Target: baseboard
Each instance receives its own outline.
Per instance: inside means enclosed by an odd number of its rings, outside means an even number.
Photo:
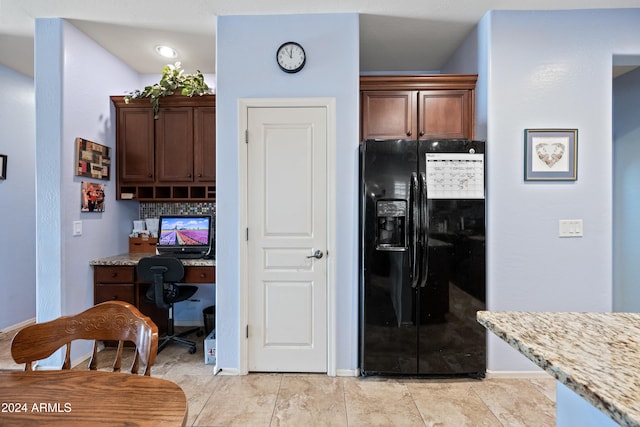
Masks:
[[[355,377],[359,376],[359,369],[352,370],[346,369],[336,369],[336,376],[339,377]]]
[[[226,368],[218,367],[216,364],[213,369],[214,375],[236,376],[240,375],[239,370],[236,368]]]
[[[0,333],[5,333],[20,329],[33,323],[35,323],[36,319],[35,318],[31,318],[24,321],[11,326],[9,326],[0,330]]]
[[[494,371],[486,370],[486,378],[491,379],[544,379],[551,378],[550,374],[542,370],[538,371]]]

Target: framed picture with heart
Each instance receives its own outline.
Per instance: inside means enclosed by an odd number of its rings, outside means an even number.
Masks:
[[[525,154],[524,177],[525,181],[577,181],[577,151],[578,129],[525,129]]]

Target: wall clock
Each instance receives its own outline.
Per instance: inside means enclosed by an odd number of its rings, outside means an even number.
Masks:
[[[304,66],[306,62],[306,55],[302,46],[295,42],[290,41],[282,44],[277,50],[276,55],[276,59],[279,66],[284,72],[291,73],[299,72]]]

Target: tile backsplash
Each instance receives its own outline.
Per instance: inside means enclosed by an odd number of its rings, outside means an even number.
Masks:
[[[213,222],[215,225],[216,206],[215,202],[141,202],[139,208],[139,218],[143,220],[149,218],[157,218],[161,215],[188,215],[192,214],[203,215],[211,215],[213,218]]]

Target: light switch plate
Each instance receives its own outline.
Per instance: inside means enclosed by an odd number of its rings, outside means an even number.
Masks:
[[[583,237],[583,219],[573,219],[571,220],[559,220],[559,237]]]
[[[73,236],[78,236],[82,235],[82,221],[73,221]]]

